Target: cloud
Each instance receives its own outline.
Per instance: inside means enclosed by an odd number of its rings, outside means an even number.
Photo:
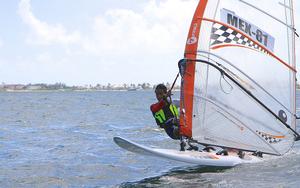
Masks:
[[[55,44],[68,45],[71,49],[73,44],[77,44],[76,50],[69,51],[69,54],[82,53],[99,56],[110,56],[113,54],[125,55],[127,56],[148,53],[153,55],[170,53],[183,49],[188,28],[193,12],[195,6],[197,2],[193,0],[173,0],[159,1],[151,0],[142,5],[140,11],[135,11],[127,9],[120,9],[116,8],[108,10],[100,15],[96,16],[91,26],[84,31],[69,31],[61,24],[50,24],[37,18],[31,10],[31,0],[20,0],[18,12],[23,22],[30,27],[31,31],[27,39],[32,44],[48,45]]]
[[[162,81],[171,81],[178,70],[176,61],[182,58],[189,26],[198,0],[152,0],[140,2],[138,10],[128,9],[112,8],[101,13],[94,17],[93,22],[83,30],[77,31],[70,30],[60,23],[55,24],[51,24],[39,18],[32,12],[30,0],[20,0],[18,12],[23,22],[31,29],[27,39],[31,44],[44,45],[51,45],[55,44],[65,46],[67,50],[58,55],[50,49],[47,53],[36,55],[34,67],[40,65],[46,67],[42,69],[49,71],[49,75],[55,75],[50,71],[65,70],[72,70],[73,75],[81,75],[81,78],[77,77],[70,78],[70,74],[63,72],[61,78],[66,75],[65,80],[82,80],[86,78],[85,83],[100,82],[102,83],[111,82],[119,83],[124,82],[134,82],[137,80],[148,81],[152,83],[156,83]],[[296,19],[300,17],[299,13],[296,9]],[[157,67],[162,70],[168,70],[159,72]],[[300,23],[297,19],[296,24]],[[297,46],[300,47],[298,41]]]
[[[91,30],[91,34],[84,38],[82,43],[83,51],[92,55],[97,56],[101,59],[103,65],[98,71],[104,80],[114,83],[130,82],[134,83],[138,80],[142,82],[158,83],[159,82],[172,82],[173,76],[178,72],[177,64],[178,60],[183,57],[186,37],[188,32],[189,26],[197,1],[191,0],[170,0],[158,1],[152,0],[142,4],[138,10],[118,9],[117,8],[108,10],[94,18],[94,21]]]
[[[71,33],[66,31],[66,30],[61,24],[51,25],[36,18],[35,16],[32,12],[31,7],[30,0],[21,0],[19,4],[19,7],[18,12],[21,17],[22,21],[30,27],[33,33],[32,34],[28,40],[32,43],[42,44],[46,45],[58,43],[59,44],[71,44],[76,43],[80,41],[80,34],[77,32],[73,32]]]
[[[103,14],[98,16],[94,19],[93,32],[93,37],[85,39],[84,48],[88,51],[95,52],[121,54],[125,55],[147,53],[153,54],[162,53],[170,53],[183,48],[186,34],[188,30],[189,21],[193,13],[188,14],[186,13],[194,9],[195,1],[170,0],[162,1],[155,1],[153,0],[146,3],[138,12],[136,11],[124,9],[112,9],[107,11]]]

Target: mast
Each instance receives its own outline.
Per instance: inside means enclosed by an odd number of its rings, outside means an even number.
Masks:
[[[191,63],[186,65],[185,70],[188,73],[184,75],[182,80],[181,89],[180,117],[180,130],[181,134],[188,137],[192,137],[192,124],[193,104],[194,90],[195,68],[195,63]],[[198,46],[198,40],[199,38],[202,19],[208,0],[200,0],[194,14],[190,27],[187,39],[185,50],[184,57],[188,59],[196,59]]]

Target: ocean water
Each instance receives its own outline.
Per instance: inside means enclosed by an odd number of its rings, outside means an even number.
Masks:
[[[262,163],[242,165],[232,168],[208,168],[157,158],[138,155],[128,152],[115,145],[112,139],[115,136],[121,136],[133,140],[142,144],[158,146],[165,148],[179,148],[177,143],[167,137],[165,133],[157,128],[149,110],[149,105],[156,100],[152,91],[120,92],[103,91],[99,92],[33,92],[11,93],[0,93],[1,110],[0,121],[0,187],[299,187],[300,181],[300,143],[295,143],[294,148],[286,155]],[[300,101],[300,93],[297,93],[297,100]]]

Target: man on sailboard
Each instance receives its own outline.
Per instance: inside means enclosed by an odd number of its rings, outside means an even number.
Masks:
[[[155,119],[157,124],[160,128],[164,128],[165,132],[167,133],[169,137],[175,140],[176,140],[180,139],[179,130],[179,114],[176,106],[172,103],[170,99],[171,94],[170,90],[168,93],[167,88],[164,84],[160,84],[156,86],[155,92],[158,102],[151,105],[150,109]]]

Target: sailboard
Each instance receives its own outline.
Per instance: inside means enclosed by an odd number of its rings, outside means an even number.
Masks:
[[[242,159],[235,154],[225,156],[221,155],[218,155],[214,152],[209,152],[201,151],[203,152],[195,151],[182,151],[171,149],[165,149],[149,147],[139,144],[121,137],[114,137],[114,141],[118,146],[131,152],[137,153],[143,155],[163,158],[176,161],[192,164],[204,166],[227,167],[232,167],[244,163],[254,163],[263,161],[262,158],[257,157],[252,155],[248,155]]]
[[[293,1],[289,0],[280,1],[258,0],[200,0],[196,9],[190,28],[185,48],[184,59],[179,62],[180,71],[182,78],[181,84],[180,125],[181,134],[191,138],[202,144],[230,148],[234,148],[245,151],[259,151],[266,154],[277,155],[282,155],[289,151],[293,145],[295,140],[299,140],[299,135],[296,131],[296,72],[295,49],[295,34],[293,10]]]
[[[180,103],[180,135],[196,143],[206,146],[213,146],[227,149],[280,156],[288,152],[293,146],[295,141],[300,140],[300,135],[296,131],[296,67],[295,46],[294,9],[292,0],[208,0],[199,0],[190,27],[186,43],[183,59],[179,61],[178,65],[181,78]],[[188,151],[179,151],[151,148],[120,138],[114,138],[115,142],[121,147],[133,152],[153,155],[176,160],[204,165],[231,166],[245,162],[244,160],[232,155],[220,156],[218,160],[208,158],[216,155],[211,153]]]

